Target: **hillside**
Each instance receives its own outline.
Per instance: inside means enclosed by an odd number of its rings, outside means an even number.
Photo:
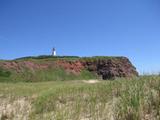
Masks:
[[[3,81],[11,81],[15,82],[20,81],[30,81],[34,82],[41,81],[45,81],[66,80],[73,80],[92,79],[105,79],[103,80],[109,79],[113,79],[117,77],[131,77],[138,76],[136,69],[129,60],[125,57],[108,57],[104,56],[88,57],[83,57],[83,58],[75,56],[59,56],[55,57],[51,56],[40,56],[36,57],[25,57],[13,60],[8,61],[2,60],[4,61],[0,61],[0,80]]]

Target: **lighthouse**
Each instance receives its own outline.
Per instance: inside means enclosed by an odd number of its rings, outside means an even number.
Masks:
[[[52,56],[56,56],[56,49],[54,47],[52,50]]]

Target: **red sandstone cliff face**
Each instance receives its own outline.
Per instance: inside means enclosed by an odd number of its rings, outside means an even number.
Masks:
[[[86,59],[68,60],[61,60],[61,59],[54,61],[32,62],[34,61],[17,61],[1,62],[0,64],[0,68],[4,68],[5,69],[14,71],[18,73],[23,72],[27,69],[31,71],[44,70],[50,69],[51,68],[53,69],[59,67],[57,68],[62,68],[67,72],[69,72],[75,74],[80,74],[83,69],[84,71],[84,69],[94,73],[98,75],[103,79],[112,79],[118,77],[127,77],[138,76],[138,71],[137,73],[136,69],[126,57],[119,57],[115,58],[110,58],[104,59],[106,58],[100,59],[102,58],[96,59],[91,59],[93,58]]]
[[[85,68],[89,70],[90,71],[97,73],[99,75],[104,79],[110,79],[118,77],[129,77],[138,76],[138,71],[137,73],[136,69],[127,58],[123,57],[119,57],[121,58],[113,59],[109,59],[103,60],[105,59],[101,60],[101,59],[95,61],[89,62],[91,61],[85,61],[84,64]]]

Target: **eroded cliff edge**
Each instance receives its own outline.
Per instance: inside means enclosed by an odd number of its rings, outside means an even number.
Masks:
[[[135,67],[132,64],[128,58],[124,57],[82,57],[84,58],[76,57],[50,57],[44,56],[46,57],[33,57],[25,58],[9,61],[0,61],[0,76],[6,79],[7,75],[10,79],[15,80],[24,79],[28,81],[43,81],[50,80],[77,79],[88,79],[101,78],[105,80],[108,79],[113,79],[117,77],[131,77],[138,76],[138,72],[137,72]]]

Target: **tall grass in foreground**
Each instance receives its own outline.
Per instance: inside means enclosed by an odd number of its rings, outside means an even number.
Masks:
[[[18,83],[14,84],[8,83],[9,84],[4,83],[0,83],[0,94],[5,93],[5,99],[10,98],[6,96],[14,96],[14,100],[10,100],[11,104],[17,99],[23,98],[31,105],[31,109],[28,110],[30,114],[25,118],[33,120],[159,120],[160,118],[160,77],[153,76],[149,77],[143,77],[132,79],[120,79],[113,81],[104,81],[94,84],[87,84],[80,81],[55,82],[35,83]],[[26,109],[22,110],[16,113],[25,113],[22,111],[26,111]],[[15,118],[16,114],[11,117]]]
[[[149,78],[142,78],[134,80],[129,81],[125,80],[109,82],[105,82],[93,85],[71,86],[70,87],[66,86],[62,88],[54,90],[51,89],[41,94],[35,102],[35,112],[34,114],[38,116],[43,118],[45,115],[50,118],[59,119],[74,119],[78,120],[81,119],[104,120],[108,119],[108,120],[112,119],[117,120],[140,120],[144,119],[155,120],[159,120],[160,110],[160,79],[156,77]]]

